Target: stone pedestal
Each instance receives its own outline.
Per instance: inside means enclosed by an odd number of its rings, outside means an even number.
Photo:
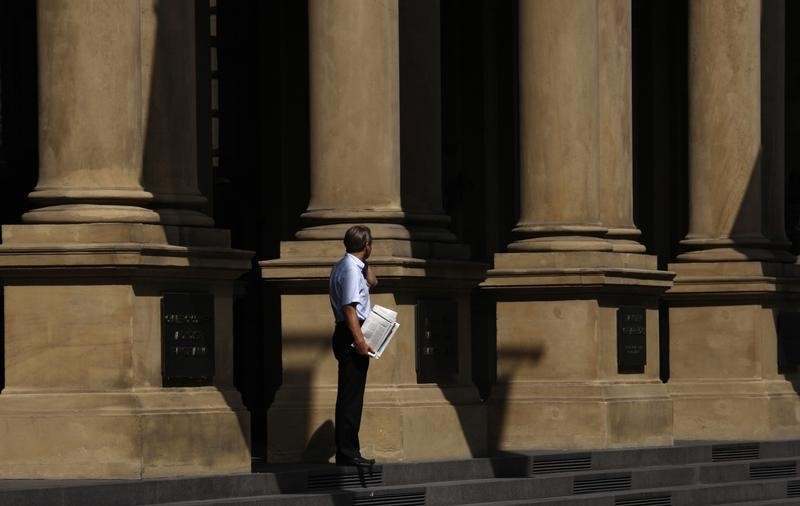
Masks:
[[[670,367],[669,389],[675,405],[675,437],[682,439],[756,439],[797,437],[798,406],[795,374],[778,374],[779,313],[796,307],[797,268],[789,251],[783,223],[784,123],[784,4],[782,0],[744,1],[689,2],[689,231],[681,244],[685,250],[669,268],[677,273],[674,287],[669,291]]]
[[[249,415],[232,383],[232,280],[249,268],[251,252],[230,250],[228,233],[222,230],[137,224],[109,223],[99,224],[2,226],[3,243],[0,247],[0,271],[4,280],[6,386],[0,395],[0,475],[4,478],[128,478],[249,472]],[[165,352],[162,343],[162,295],[173,291],[209,293],[213,299],[214,377],[210,385],[187,388],[165,388],[161,379]]]
[[[520,215],[507,253],[495,254],[494,266],[481,288],[496,299],[497,384],[490,395],[489,445],[498,450],[545,448],[591,448],[670,444],[672,440],[672,403],[659,379],[658,298],[670,285],[673,273],[657,270],[656,257],[645,255],[632,214],[630,1],[519,0],[520,157]],[[618,310],[625,306],[635,306],[645,332],[646,363],[631,373],[618,367]]]
[[[751,261],[719,263],[676,263],[669,267],[677,273],[674,287],[669,291],[670,365],[669,391],[674,403],[676,440],[725,440],[794,438],[800,435],[800,401],[797,394],[797,371],[779,372],[778,365],[780,313],[798,311],[797,297],[799,269],[797,265]]]
[[[457,245],[388,240],[375,240],[370,262],[380,282],[372,297],[372,302],[397,310],[400,327],[388,350],[381,358],[370,362],[360,438],[363,454],[383,462],[422,459],[462,458],[484,454],[486,450],[485,409],[471,380],[470,292],[483,276],[484,266],[466,261],[411,257],[410,250],[445,248],[450,254]],[[268,462],[328,461],[334,454],[333,425],[336,395],[337,363],[330,348],[334,323],[328,295],[328,280],[331,266],[343,255],[342,242],[338,241],[284,242],[281,259],[261,262],[263,278],[281,288],[283,355],[283,383],[268,414]],[[417,340],[425,339],[415,331],[418,303],[427,300],[446,300],[455,304],[455,319],[447,323],[457,336],[456,350],[457,372],[437,382],[419,384]]]
[[[597,448],[672,444],[672,404],[659,378],[658,339],[658,297],[671,283],[672,273],[657,270],[654,257],[636,254],[604,252],[551,252],[495,255],[495,267],[481,287],[496,298],[497,324],[497,384],[490,395],[489,442],[496,450],[543,448]],[[623,306],[637,306],[644,309],[646,334],[646,363],[642,372],[624,375],[618,371],[617,348],[617,310]]]

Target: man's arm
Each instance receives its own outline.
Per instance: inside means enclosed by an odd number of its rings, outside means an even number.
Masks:
[[[357,352],[361,355],[366,355],[370,352],[374,353],[374,349],[369,345],[365,339],[358,320],[355,304],[351,304],[343,307],[343,310],[346,324],[354,338],[354,346]]]

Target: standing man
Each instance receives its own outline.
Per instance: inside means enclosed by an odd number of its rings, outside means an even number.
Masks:
[[[348,229],[344,236],[345,256],[332,267],[329,284],[330,301],[336,323],[332,341],[333,352],[338,362],[338,385],[335,418],[336,464],[366,467],[374,465],[374,459],[364,459],[360,453],[359,433],[369,359],[368,352],[375,352],[366,341],[361,330],[361,325],[371,310],[369,289],[377,284],[377,279],[366,262],[372,251],[372,241],[370,229],[365,226],[357,225]]]

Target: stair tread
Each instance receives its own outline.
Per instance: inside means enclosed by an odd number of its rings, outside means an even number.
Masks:
[[[608,498],[657,496],[661,494],[673,494],[677,492],[689,492],[699,490],[719,489],[746,486],[757,487],[772,484],[780,484],[792,480],[788,478],[770,480],[745,481],[717,484],[698,484],[634,490],[600,492],[584,494],[543,497],[510,499],[505,500],[462,503],[462,506],[520,506],[526,504],[544,504],[562,502],[566,503],[587,504],[597,499]],[[397,487],[384,487],[360,490],[331,491],[312,494],[307,493],[291,494],[276,494],[219,499],[212,499],[162,503],[152,503],[152,506],[201,506],[243,504],[273,504],[288,503],[309,499],[319,499],[318,504],[328,504],[325,498],[330,498],[330,505],[336,504],[335,497],[344,497],[363,496],[370,491],[377,492],[402,492],[436,484],[427,484],[416,487],[401,486]],[[712,503],[721,506],[748,506],[758,504],[770,505],[799,504],[800,500],[784,498],[739,502]]]
[[[586,494],[533,498],[526,498],[509,500],[468,503],[461,506],[514,506],[526,504],[545,504],[551,502],[564,501],[589,502],[594,499],[612,497],[656,496],[660,494],[673,494],[677,492],[690,492],[696,490],[718,489],[752,485],[757,487],[762,485],[777,484],[791,480],[791,477],[771,480],[743,481],[708,484],[700,483],[689,485],[633,490],[605,492]],[[739,506],[755,504],[775,504],[800,504],[800,498],[784,498],[780,499],[755,500],[757,502],[728,502],[712,503],[716,506]],[[785,503],[781,501],[790,501]]]

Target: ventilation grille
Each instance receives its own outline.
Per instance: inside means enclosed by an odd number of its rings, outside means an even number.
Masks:
[[[585,494],[599,492],[610,491],[629,490],[631,487],[631,475],[629,474],[622,474],[586,477],[576,477],[573,482],[573,494]]]
[[[425,506],[425,490],[420,491],[406,492],[376,492],[368,494],[364,494],[354,497],[352,502],[353,506],[369,506],[373,505],[396,506]]]
[[[794,497],[800,497],[800,481],[791,481],[787,483],[787,497],[791,498]]]
[[[792,461],[792,462],[761,464],[752,464],[749,471],[750,479],[766,479],[790,477],[794,477],[797,475],[796,468],[796,462]]]
[[[376,471],[369,472],[354,472],[332,473],[310,475],[308,478],[307,490],[313,490],[341,489],[348,488],[361,488],[379,486],[383,485],[383,478],[382,471]]]
[[[615,501],[615,506],[671,506],[671,494],[654,495],[643,497],[644,496],[616,498]]]
[[[751,444],[719,445],[712,446],[712,462],[718,462],[744,460],[754,460],[760,458],[760,446],[756,443]]]
[[[575,471],[583,471],[591,469],[592,459],[591,454],[572,454],[560,456],[551,456],[534,457],[531,467],[531,474],[538,474],[557,473]]]

